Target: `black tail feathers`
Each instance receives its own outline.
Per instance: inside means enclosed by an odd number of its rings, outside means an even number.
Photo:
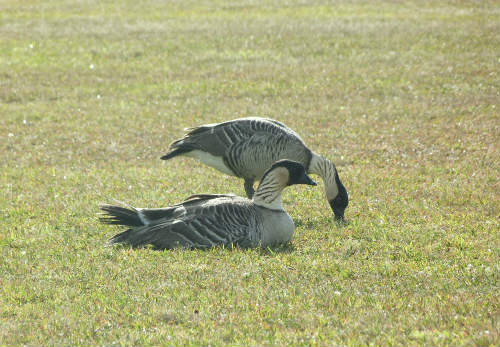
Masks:
[[[125,231],[118,234],[114,236],[108,240],[107,245],[112,246],[110,245],[117,244],[129,244],[132,246],[134,245],[130,244],[129,240],[133,234],[133,230],[131,229],[129,229]]]
[[[189,152],[193,150],[192,148],[180,147],[179,147],[170,151],[165,155],[160,158],[163,160],[167,160],[182,154]]]
[[[141,219],[139,213],[140,212],[133,208],[130,209],[118,206],[108,205],[103,205],[100,207],[103,212],[101,217],[99,218],[102,223],[114,225],[135,226],[141,226],[145,225]]]

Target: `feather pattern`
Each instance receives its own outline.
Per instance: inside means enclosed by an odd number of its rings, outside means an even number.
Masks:
[[[312,155],[298,135],[283,124],[273,120],[261,118],[243,118],[237,120],[214,124],[210,124],[188,129],[186,135],[181,139],[175,141],[170,145],[169,152],[161,159],[169,159],[181,154],[185,154],[197,150],[220,158],[234,176],[256,180],[260,179],[265,171],[276,161],[282,159],[291,159],[307,165]]]
[[[195,203],[188,201],[186,205],[180,204],[176,207],[177,213],[174,217],[171,213],[166,217],[159,218],[150,224],[128,230],[113,237],[109,243],[119,243],[126,242],[135,248],[149,244],[158,249],[167,249],[176,247],[197,248],[207,248],[219,245],[238,245],[244,247],[257,246],[256,242],[262,226],[256,217],[256,211],[247,200],[236,197],[215,197],[200,199]],[[166,207],[166,211],[171,210]]]
[[[102,223],[130,226],[127,230],[116,235],[110,239],[110,243],[127,243],[134,247],[150,245],[157,249],[168,249],[177,247],[194,248],[207,248],[219,245],[247,247],[269,246],[288,242],[293,235],[294,225],[290,217],[283,209],[281,203],[281,192],[289,184],[315,184],[307,175],[302,165],[285,159],[273,165],[265,175],[257,191],[253,200],[231,195],[222,195],[200,194],[191,196],[181,203],[164,208],[150,209],[127,208],[119,206],[106,205],[100,206],[103,213],[100,219]]]
[[[267,169],[276,161],[282,159],[289,159],[299,162],[305,167],[307,172],[321,176],[325,184],[326,197],[336,216],[340,218],[348,204],[348,194],[339,178],[335,165],[329,160],[311,151],[305,144],[298,134],[280,122],[271,119],[253,117],[237,119],[217,124],[209,124],[187,129],[187,132],[183,138],[175,141],[170,145],[168,153],[162,159],[170,159],[178,155],[184,155],[196,158],[206,164],[228,174],[245,179],[245,191],[250,199],[254,193],[253,185],[256,180],[260,180]]]

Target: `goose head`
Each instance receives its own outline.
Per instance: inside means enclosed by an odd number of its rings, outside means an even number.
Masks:
[[[348,194],[346,189],[340,180],[337,172],[335,172],[335,182],[337,193],[332,195],[328,196],[328,190],[327,193],[327,197],[331,208],[335,216],[335,220],[339,220],[340,221],[344,220],[344,212],[348,205]]]
[[[267,176],[271,176],[280,183],[282,187],[290,186],[296,184],[303,184],[316,186],[318,184],[308,176],[305,169],[303,165],[298,162],[286,159],[275,162],[266,172],[265,172],[260,182],[264,182]]]
[[[334,214],[336,220],[344,220],[344,212],[348,205],[348,194],[346,189],[340,180],[335,166],[331,161],[317,154],[313,153],[308,172],[319,175],[324,179],[326,197]]]
[[[282,209],[281,198],[281,192],[285,187],[297,184],[316,185],[318,184],[308,176],[303,165],[297,162],[285,159],[276,162],[265,172],[253,197],[253,200],[255,204],[275,209]]]

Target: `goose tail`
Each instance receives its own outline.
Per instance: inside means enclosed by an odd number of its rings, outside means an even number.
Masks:
[[[143,220],[141,219],[139,210],[133,207],[126,208],[124,207],[105,204],[100,206],[100,209],[103,211],[99,219],[102,223],[114,225],[134,226],[144,226]],[[123,234],[127,232],[121,233]]]
[[[163,155],[160,159],[164,160],[168,160],[175,157],[186,153],[192,151],[192,148],[189,149],[184,147],[178,147],[176,148],[172,148],[167,154]]]
[[[171,143],[169,147],[168,153],[161,157],[162,160],[167,160],[177,156],[180,155],[187,153],[195,149],[194,147],[185,141],[185,138],[182,138]]]

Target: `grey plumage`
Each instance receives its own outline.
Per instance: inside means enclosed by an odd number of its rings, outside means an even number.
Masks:
[[[306,174],[302,164],[286,160],[275,163],[260,184],[266,188],[266,194],[261,194],[260,185],[253,200],[231,195],[213,195],[207,194],[193,195],[181,203],[164,208],[150,209],[125,208],[120,206],[106,205],[101,206],[103,214],[100,219],[102,223],[129,226],[129,229],[112,237],[110,243],[127,243],[134,247],[150,245],[157,249],[167,249],[176,247],[197,248],[206,248],[219,245],[247,247],[268,246],[288,242],[293,234],[293,222],[290,217],[283,209],[281,203],[281,192],[287,185],[298,184],[315,184]],[[272,197],[268,196],[268,191],[274,192]]]
[[[120,220],[121,224],[133,227],[113,237],[109,243],[127,243],[134,247],[150,244],[159,249],[166,249],[176,247],[201,248],[212,247],[216,245],[228,245],[232,244],[247,247],[252,245],[252,235],[258,234],[261,226],[255,216],[256,212],[249,201],[235,196],[207,195],[202,197],[192,196],[182,203],[162,209],[155,209],[155,216],[139,226],[128,224],[127,220],[120,219],[122,214],[119,206],[103,206],[102,210],[108,214],[108,220],[104,216],[101,221],[111,224],[120,224],[114,221]],[[142,213],[149,215],[152,210],[143,209]],[[256,232],[252,233],[247,232],[251,226]],[[136,210],[138,215],[142,210]]]
[[[301,163],[307,167],[311,158],[311,153],[297,134],[280,122],[268,119],[258,118],[245,118],[216,124],[211,124],[187,129],[188,133],[181,139],[175,141],[170,145],[169,152],[160,159],[167,160],[181,154],[186,154],[194,150],[206,152],[216,157],[221,157],[224,163],[235,176],[254,180],[259,179],[266,170],[276,161],[282,159],[292,159]]]
[[[248,197],[252,197],[254,193],[253,185],[256,180],[260,180],[266,170],[276,161],[282,159],[289,159],[299,162],[305,167],[307,172],[320,175],[324,180],[327,199],[337,219],[343,219],[344,211],[348,204],[348,194],[339,177],[335,165],[327,159],[311,151],[305,144],[298,134],[280,122],[270,119],[252,117],[254,118],[243,118],[216,124],[209,124],[187,129],[185,136],[171,144],[168,153],[161,158],[167,160],[182,155],[196,158],[204,163],[221,171],[245,179],[244,187]]]

